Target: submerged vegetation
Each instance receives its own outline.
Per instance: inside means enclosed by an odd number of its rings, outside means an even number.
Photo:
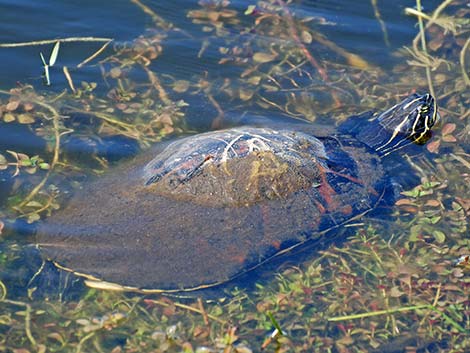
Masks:
[[[196,56],[201,62],[209,51],[217,53],[219,70],[178,78],[155,69],[171,38],[194,39],[195,35],[167,21],[139,0],[129,0],[153,21],[150,29],[130,43],[116,43],[109,38],[71,38],[33,43],[0,44],[0,49],[22,45],[49,45],[55,48],[49,57],[42,48],[42,63],[49,83],[54,85],[58,72],[50,73],[49,66],[60,67],[61,42],[87,41],[96,46],[73,68],[62,67],[66,85],[60,92],[27,84],[0,91],[0,134],[14,126],[36,144],[27,151],[10,147],[0,150],[0,174],[5,181],[0,202],[0,351],[20,353],[35,352],[230,352],[247,353],[255,351],[296,352],[462,352],[470,350],[469,218],[470,214],[470,10],[463,0],[446,0],[432,13],[424,13],[418,0],[416,8],[406,10],[419,24],[417,36],[407,47],[397,51],[392,73],[341,47],[321,32],[325,18],[303,18],[294,1],[272,0],[253,2],[242,14],[226,0],[201,1],[199,7],[187,11],[188,20],[197,26],[200,49]],[[251,289],[232,287],[224,300],[210,301],[153,296],[148,297],[80,288],[78,297],[61,300],[75,280],[66,276],[60,288],[45,290],[38,285],[35,272],[42,269],[40,260],[31,260],[24,244],[34,239],[21,239],[7,230],[13,221],[33,224],[61,207],[66,195],[82,183],[85,175],[104,173],[111,163],[132,155],[167,136],[188,132],[188,111],[202,100],[209,106],[212,128],[235,123],[230,111],[278,113],[288,118],[314,121],[325,116],[340,120],[352,113],[368,109],[382,109],[414,90],[435,92],[444,124],[426,146],[427,156],[408,158],[422,184],[405,192],[394,208],[394,221],[364,219],[362,224],[351,225],[355,233],[346,241],[322,250],[299,266],[283,266],[273,281],[262,280]],[[96,82],[75,82],[74,74],[86,65],[96,70]],[[385,19],[381,16],[376,1],[370,3],[383,30],[385,44],[389,42]],[[238,76],[224,76],[224,68],[238,71]]]

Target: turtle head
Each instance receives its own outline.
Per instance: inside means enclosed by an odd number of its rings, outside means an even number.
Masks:
[[[363,126],[357,134],[357,138],[374,149],[382,155],[387,155],[392,152],[412,143],[421,145],[425,143],[431,138],[433,126],[437,124],[440,119],[435,100],[430,94],[418,95],[420,94],[412,94],[401,102],[381,113],[369,119],[371,123],[369,127]]]

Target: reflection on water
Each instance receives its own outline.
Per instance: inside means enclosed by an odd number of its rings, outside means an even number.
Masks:
[[[191,351],[203,346],[215,346],[214,350],[257,351],[272,325],[265,313],[272,312],[288,336],[279,340],[282,347],[307,345],[321,350],[349,351],[352,346],[360,350],[395,351],[384,343],[394,336],[397,347],[409,345],[422,349],[468,348],[459,334],[468,329],[468,288],[464,270],[451,268],[452,258],[470,252],[466,240],[469,207],[468,178],[468,95],[465,91],[468,56],[465,52],[468,9],[458,1],[446,9],[454,18],[428,28],[426,38],[431,61],[416,48],[413,55],[400,49],[405,45],[411,47],[417,33],[416,17],[404,15],[404,9],[415,4],[407,1],[388,3],[337,1],[305,1],[286,4],[282,1],[170,1],[46,2],[0,0],[0,44],[51,39],[50,44],[0,48],[0,227],[4,225],[0,249],[0,305],[5,307],[0,324],[0,347],[9,350],[25,347],[51,350],[96,348],[105,351],[151,349]],[[353,114],[390,107],[415,90],[421,93],[430,90],[422,65],[432,65],[433,84],[445,123],[426,147],[407,157],[412,173],[421,179],[421,184],[412,190],[393,184],[395,192],[403,191],[401,200],[388,211],[394,218],[364,219],[348,225],[349,234],[357,234],[344,243],[322,249],[298,268],[298,260],[283,266],[274,280],[272,275],[252,287],[230,288],[232,295],[224,304],[191,303],[193,310],[169,299],[132,297],[123,294],[77,288],[77,279],[42,262],[34,246],[34,227],[57,210],[89,180],[168,136],[198,132],[231,125],[293,124],[300,120],[333,126]],[[72,41],[61,44],[57,61],[49,70],[52,86],[43,86],[41,52],[48,62],[56,38],[75,37],[114,38],[113,42],[90,63],[78,69],[77,65],[100,49],[104,42]],[[347,317],[328,324],[328,319],[369,312],[358,321]],[[429,15],[441,2],[426,0],[424,11]],[[43,312],[46,297],[51,300],[52,317]],[[238,330],[223,325],[230,320]],[[16,218],[16,231],[11,231],[12,220]],[[82,308],[74,307],[80,299]]]

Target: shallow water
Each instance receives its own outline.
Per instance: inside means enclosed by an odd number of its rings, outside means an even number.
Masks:
[[[132,1],[0,1],[0,44],[75,37],[113,38],[113,43],[92,63],[81,68],[75,66],[99,49],[104,42],[62,42],[56,64],[50,68],[50,86],[45,86],[40,51],[48,61],[54,44],[0,48],[0,91],[30,85],[67,118],[60,121],[63,136],[58,165],[44,186],[45,194],[38,193],[40,204],[24,209],[17,231],[5,231],[0,243],[0,279],[5,297],[5,320],[0,321],[0,351],[24,347],[36,349],[32,341],[6,331],[12,326],[22,333],[29,328],[15,314],[25,302],[37,311],[46,310],[56,313],[35,315],[32,335],[40,344],[57,351],[60,333],[63,351],[97,348],[107,352],[118,346],[124,350],[139,347],[166,347],[161,351],[212,345],[223,351],[222,337],[229,334],[225,325],[204,324],[199,316],[189,317],[184,309],[167,308],[124,295],[84,289],[76,278],[55,272],[48,263],[44,274],[34,275],[41,267],[41,258],[32,244],[35,225],[36,210],[46,203],[47,195],[58,196],[38,214],[43,220],[86,182],[107,168],[107,160],[116,165],[170,134],[187,134],[227,125],[264,123],[267,118],[290,123],[296,119],[321,120],[331,125],[353,113],[389,107],[414,90],[427,91],[424,69],[414,66],[406,67],[406,57],[396,53],[404,46],[410,46],[417,33],[416,17],[404,15],[404,7],[413,7],[415,2],[401,1],[378,4],[382,26],[370,1],[300,1],[288,6],[288,13],[275,4],[258,3],[255,15],[242,14],[254,2],[236,1],[212,11],[234,11],[218,22],[191,11],[205,9],[196,1],[146,1],[146,5],[162,19],[155,21]],[[396,217],[362,222],[354,228],[364,238],[402,240],[390,248],[384,245],[383,254],[415,253],[411,259],[398,256],[397,268],[388,264],[376,269],[369,262],[360,264],[348,249],[361,245],[358,237],[350,243],[333,255],[302,256],[302,279],[298,278],[291,268],[277,277],[269,274],[257,285],[252,282],[230,301],[230,306],[208,306],[209,313],[229,320],[242,327],[239,348],[258,350],[271,325],[264,312],[271,310],[287,331],[291,341],[280,343],[302,352],[301,343],[328,324],[314,315],[323,310],[328,317],[350,313],[346,303],[350,297],[365,295],[353,289],[347,295],[341,292],[353,277],[338,262],[349,268],[360,283],[368,283],[370,273],[385,273],[377,276],[378,286],[394,288],[387,308],[408,304],[432,303],[435,293],[420,292],[404,298],[402,283],[413,282],[443,281],[439,291],[454,285],[460,288],[458,310],[445,313],[461,327],[468,328],[468,282],[465,276],[438,277],[444,272],[452,273],[451,260],[468,250],[465,209],[470,196],[467,186],[469,140],[465,117],[469,97],[464,90],[452,99],[452,82],[458,79],[458,49],[467,37],[457,44],[442,45],[434,52],[453,63],[447,72],[441,65],[434,73],[438,104],[444,103],[443,114],[448,135],[438,132],[431,142],[436,149],[411,158],[413,163],[412,172],[422,179],[427,199],[415,199],[386,211]],[[31,114],[23,105],[17,110],[7,107],[9,96],[4,92],[0,98],[0,154],[14,161],[7,150],[39,157],[52,164],[54,143],[51,121],[40,116],[23,124],[7,121],[6,114]],[[327,332],[315,349],[375,349],[401,330],[407,332],[407,319],[377,316],[372,324],[380,326],[381,339],[360,338],[350,329],[339,326]],[[0,219],[6,222],[22,214],[12,209],[46,176],[46,170],[21,171],[17,177],[13,165],[0,172]],[[311,60],[297,60],[300,54],[291,55],[282,67],[269,67],[299,43],[276,32],[275,16],[284,21],[289,15],[305,21],[298,31],[304,46],[327,72],[327,79],[318,74]],[[114,123],[107,125],[85,113],[86,109],[116,117],[129,124],[135,119],[142,127],[155,109],[173,122],[169,124],[159,122],[138,132]],[[458,328],[447,320],[437,323],[438,340],[432,340],[427,332],[405,342],[422,348],[432,344],[443,350],[455,343],[446,334]],[[132,65],[137,56],[124,50],[139,47],[138,36],[155,40],[158,57],[150,57],[147,66]],[[92,93],[83,92],[83,97],[56,96],[70,89],[62,70],[68,66],[76,88],[82,81],[98,83]],[[337,287],[297,300],[290,294],[290,304],[283,306],[280,298],[301,282],[302,288],[291,293],[308,293],[323,282],[339,283]],[[354,313],[384,308],[379,290],[367,303],[356,304]],[[71,332],[50,326],[55,314],[75,325]],[[163,104],[165,111],[161,113],[162,91],[171,102],[185,101],[186,105]],[[359,55],[368,65],[347,61],[345,53]],[[157,74],[161,87],[150,85],[147,69]],[[431,13],[441,1],[424,1],[425,13]],[[167,330],[174,325],[181,336],[172,340]],[[126,312],[126,320],[108,318],[114,312]],[[412,270],[405,265],[414,258],[421,268]],[[268,13],[267,21],[255,26],[255,18]],[[104,74],[120,64],[123,74]],[[316,319],[295,321],[292,317],[303,317],[303,311]],[[405,190],[409,186],[401,171],[396,170]],[[428,256],[416,249],[431,243]],[[116,87],[136,95],[128,100]],[[309,38],[304,28],[323,36]],[[133,329],[144,333],[133,337],[126,331]],[[337,301],[326,305],[329,291]],[[96,66],[96,62],[107,57],[114,59]],[[326,341],[331,338],[345,342],[335,345]],[[253,57],[260,53],[260,63],[253,65]],[[273,304],[267,299],[272,296],[281,302]],[[80,342],[91,332],[95,333],[91,339]],[[80,300],[84,310],[73,308]],[[298,266],[300,262],[290,259],[289,265]],[[321,267],[321,283],[305,283],[320,278]],[[457,4],[452,13],[466,6]],[[199,336],[190,327],[201,328]],[[33,112],[41,112],[36,102]],[[356,338],[349,344],[344,337]]]

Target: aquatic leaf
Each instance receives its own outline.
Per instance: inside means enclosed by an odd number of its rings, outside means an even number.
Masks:
[[[398,206],[408,205],[409,206],[416,206],[416,203],[413,201],[409,199],[404,198],[396,201],[395,205]]]
[[[244,13],[245,15],[249,15],[253,14],[256,8],[256,5],[249,5],[245,11]]]
[[[261,80],[261,76],[254,76],[250,77],[247,81],[248,83],[253,85],[257,85],[259,84]]]
[[[216,11],[210,11],[206,13],[207,20],[208,18],[209,20],[209,21],[213,23],[218,21],[218,20],[221,15],[221,13]]]
[[[252,98],[254,93],[254,91],[253,90],[241,89],[240,88],[239,95],[241,100],[246,101]]]
[[[277,331],[277,335],[281,335],[280,336],[284,335],[284,334],[279,324],[270,311],[268,311],[267,314],[272,324],[275,328]]]
[[[30,114],[23,113],[25,114],[19,114],[17,117],[18,122],[21,124],[31,124],[35,122],[35,121],[34,117]]]
[[[6,123],[12,122],[16,120],[16,119],[15,115],[10,113],[7,113],[3,115],[3,121]]]
[[[435,217],[431,217],[430,220],[431,224],[435,224],[439,222],[440,221],[442,217],[440,216],[433,216]]]
[[[16,348],[18,349],[13,349],[12,352],[15,353],[29,353],[31,352],[27,349],[23,348]]]
[[[62,337],[60,333],[54,332],[55,333],[51,333],[46,336],[49,338],[55,340],[61,343],[64,343],[65,342],[63,337]]]
[[[390,296],[394,298],[397,298],[403,295],[405,293],[401,291],[399,287],[395,286],[390,289]]]
[[[448,135],[452,133],[456,128],[456,124],[454,123],[448,123],[444,125],[441,132],[442,132],[442,135]]]
[[[313,38],[311,34],[307,31],[302,31],[301,36],[302,42],[308,44],[312,43]]]
[[[256,62],[261,63],[265,63],[273,61],[277,56],[276,54],[268,53],[258,52],[253,55],[253,60]]]
[[[425,206],[437,207],[441,206],[441,202],[437,200],[433,199],[435,200],[428,200],[425,204]]]
[[[110,70],[110,76],[115,79],[120,77],[122,73],[121,69],[117,67],[115,67]]]
[[[92,323],[87,319],[78,319],[77,318],[76,323],[83,326],[86,326]]]
[[[438,243],[443,244],[445,242],[446,238],[446,237],[445,233],[439,230],[435,230],[433,233],[433,235],[435,239]]]
[[[349,64],[350,65],[357,68],[362,69],[370,69],[371,65],[370,67],[369,63],[359,56],[355,54],[347,53],[348,54],[344,56]]]
[[[41,208],[43,205],[40,203],[36,201],[31,201],[27,203],[26,206],[28,207],[32,207]]]
[[[34,109],[34,104],[30,102],[27,102],[23,104],[23,109],[26,111],[30,111]]]
[[[444,135],[442,138],[443,141],[448,142],[455,142],[458,140],[452,135]]]
[[[60,40],[59,42],[58,40],[54,46],[49,59],[49,66],[51,66],[52,67],[55,63],[58,56],[60,44]]]
[[[28,224],[29,222],[29,224],[34,222],[40,220],[40,215],[36,213],[35,213],[28,215],[27,222]]]
[[[185,80],[178,80],[174,82],[173,89],[174,91],[179,93],[183,93],[187,91],[189,87],[189,81]]]
[[[28,161],[25,163],[30,163],[27,165],[31,165],[32,164],[31,159],[29,156],[23,153],[16,153],[17,158],[21,161],[23,162],[24,161]],[[23,163],[22,165],[24,165]]]
[[[429,142],[426,146],[427,150],[432,153],[438,153],[440,145],[440,140],[436,139],[436,140]]]
[[[19,101],[15,100],[11,101],[5,106],[5,107],[7,111],[15,111],[19,106]]]
[[[271,92],[275,92],[279,91],[279,87],[275,86],[276,85],[263,84],[262,86],[266,91]]]
[[[420,195],[420,189],[416,187],[409,191],[402,191],[400,194],[411,197],[416,198]]]

